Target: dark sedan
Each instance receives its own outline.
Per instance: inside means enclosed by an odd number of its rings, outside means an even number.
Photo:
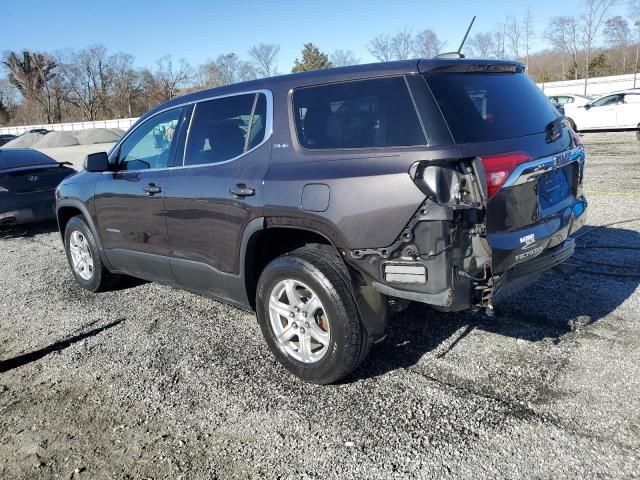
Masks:
[[[66,163],[60,163],[38,151],[30,149],[0,149],[0,226],[9,226],[22,223],[26,223],[55,218],[55,188],[66,177],[75,173],[74,169],[68,167]]]
[[[0,146],[2,146],[9,142],[10,141],[11,141],[18,137],[16,135],[8,134],[0,134]]]

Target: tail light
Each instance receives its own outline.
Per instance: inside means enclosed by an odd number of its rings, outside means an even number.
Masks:
[[[584,146],[583,145],[580,136],[575,132],[572,130],[570,130],[571,136],[573,140],[574,146],[579,148]]]
[[[524,152],[514,152],[502,154],[484,156],[480,157],[484,167],[486,175],[486,180],[489,198],[491,198],[503,185],[518,165],[527,161],[532,160],[530,156]]]

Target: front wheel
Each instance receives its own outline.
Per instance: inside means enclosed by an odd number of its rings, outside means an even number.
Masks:
[[[65,249],[68,261],[77,282],[84,288],[93,292],[106,290],[114,284],[118,277],[110,273],[102,263],[94,236],[82,216],[75,216],[69,220],[66,226],[64,236]]]
[[[305,247],[277,258],[267,265],[261,275],[258,283],[256,303],[257,317],[263,334],[274,356],[291,372],[305,381],[321,384],[333,383],[352,373],[365,358],[371,345],[371,341],[361,322],[356,306],[348,272],[341,258],[333,252],[317,248]]]

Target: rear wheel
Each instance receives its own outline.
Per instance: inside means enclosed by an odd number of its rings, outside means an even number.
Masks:
[[[65,243],[65,249],[69,264],[76,280],[82,287],[93,292],[103,291],[109,289],[119,277],[110,273],[102,263],[98,251],[95,239],[90,229],[82,216],[75,216],[69,220],[66,226],[64,235]]]
[[[267,265],[261,275],[258,283],[256,303],[258,322],[269,347],[278,360],[291,372],[305,381],[322,384],[334,383],[354,371],[362,362],[370,349],[371,341],[361,322],[356,306],[348,272],[341,258],[333,252],[315,248],[305,247],[277,258]]]
[[[575,123],[572,118],[566,117],[566,120],[573,131],[577,133],[577,127]]]

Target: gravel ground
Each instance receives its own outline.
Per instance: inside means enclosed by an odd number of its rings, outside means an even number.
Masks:
[[[637,478],[640,472],[640,259],[637,251],[609,247],[640,246],[640,145],[632,134],[594,134],[583,137],[589,157],[586,184],[590,199],[589,219],[577,253],[565,273],[549,273],[529,289],[499,305],[496,316],[439,313],[417,304],[392,319],[388,339],[374,348],[367,364],[343,384],[325,387],[305,384],[286,373],[269,354],[253,315],[204,298],[146,282],[113,292],[94,295],[80,289],[72,279],[55,226],[39,224],[18,237],[0,239],[0,478],[185,478]],[[636,218],[629,222],[598,228],[593,227]]]

